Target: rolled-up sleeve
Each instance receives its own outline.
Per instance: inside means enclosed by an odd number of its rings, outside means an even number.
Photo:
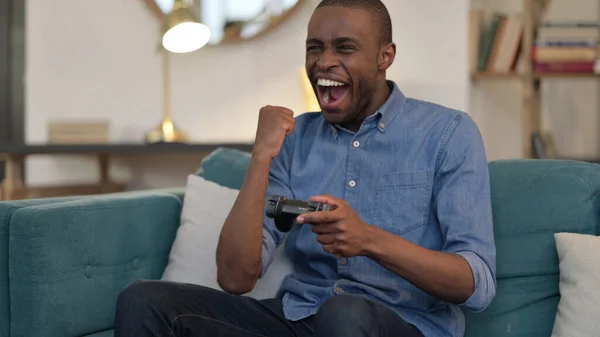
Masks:
[[[263,224],[262,266],[261,278],[265,274],[268,268],[273,261],[276,251],[284,241],[286,234],[281,232],[275,227],[274,220],[266,216],[266,206],[268,198],[273,195],[282,196],[288,198],[295,198],[289,186],[289,170],[293,153],[293,141],[294,133],[291,135],[286,138],[279,154],[273,159],[270,170],[269,181],[265,202],[265,210]]]
[[[477,312],[487,308],[495,296],[496,290],[496,251],[494,238],[490,183],[488,163],[481,135],[474,121],[467,114],[463,113],[455,118],[442,142],[437,162],[436,179],[434,191],[435,209],[441,228],[444,240],[443,251],[460,255],[466,260],[470,267],[474,280],[474,291],[468,300],[460,304],[460,307]]]

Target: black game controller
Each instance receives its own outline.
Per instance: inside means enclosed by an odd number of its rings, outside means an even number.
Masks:
[[[273,218],[277,229],[282,232],[288,232],[297,224],[296,219],[299,215],[310,212],[325,211],[329,211],[333,209],[333,207],[327,204],[315,202],[310,202],[290,199],[280,196],[270,196],[266,208],[266,214],[268,218]]]

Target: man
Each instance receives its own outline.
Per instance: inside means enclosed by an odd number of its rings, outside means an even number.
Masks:
[[[306,69],[323,111],[295,117],[287,108],[267,106],[260,111],[256,140],[246,178],[238,197],[223,227],[217,251],[218,280],[224,292],[197,286],[148,281],[132,283],[120,296],[115,327],[115,336],[345,336],[455,337],[464,335],[465,324],[461,309],[480,311],[488,306],[495,294],[495,258],[487,161],[478,129],[467,114],[429,103],[406,98],[393,82],[386,80],[386,71],[393,63],[396,51],[388,12],[380,0],[323,0],[309,21],[306,48]],[[277,230],[272,220],[265,217],[265,198],[271,195],[324,202],[334,206],[333,211],[308,213],[297,218],[300,225],[287,235]],[[261,301],[239,296],[250,291],[269,266],[276,250],[284,242],[295,269],[283,282],[278,298]]]

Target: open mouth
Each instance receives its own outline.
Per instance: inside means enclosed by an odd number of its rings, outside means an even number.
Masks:
[[[326,79],[318,79],[317,84],[317,89],[320,102],[323,109],[332,109],[337,108],[346,96],[348,92],[350,87],[348,84],[332,80]]]

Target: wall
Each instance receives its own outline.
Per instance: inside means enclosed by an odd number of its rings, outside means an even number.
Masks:
[[[161,59],[156,52],[159,24],[142,1],[105,0],[99,1],[54,0],[27,0],[26,140],[30,143],[44,142],[47,137],[46,125],[50,120],[64,118],[96,119],[109,118],[112,124],[111,137],[118,142],[140,142],[146,131],[155,126],[161,115]],[[242,142],[253,141],[259,107],[269,104],[287,106],[300,114],[303,107],[302,90],[297,71],[303,66],[306,25],[316,1],[311,1],[279,29],[259,40],[245,44],[205,48],[188,55],[172,55],[173,112],[177,123],[196,140],[202,142]],[[398,55],[388,77],[396,80],[407,95],[434,101],[455,108],[466,110],[469,104],[469,82],[467,76],[467,28],[468,0],[386,0],[394,22],[394,38],[398,46]],[[198,158],[147,158],[122,158],[112,167],[116,176],[132,182],[132,186],[148,188],[183,184],[186,172],[197,168]],[[97,172],[93,161],[77,158],[60,159],[38,157],[27,160],[27,179],[31,184],[69,183],[94,180]]]
[[[598,112],[598,80],[593,78],[581,78],[579,79],[544,79],[542,83],[542,108],[543,128],[554,135],[559,155],[571,157],[597,157],[600,153],[598,134],[600,123]],[[521,117],[521,84],[515,79],[474,82],[471,91],[470,107],[482,130],[490,160],[520,157],[522,148]],[[577,0],[575,7],[570,0],[553,0],[544,19],[551,20],[598,20],[600,9],[598,0]],[[522,11],[523,0],[475,0],[474,3],[506,13]]]

